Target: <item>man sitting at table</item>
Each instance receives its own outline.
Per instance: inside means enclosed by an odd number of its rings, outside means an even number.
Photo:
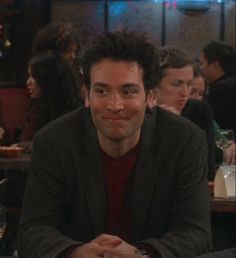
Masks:
[[[193,257],[207,252],[210,246],[209,205],[207,181],[207,145],[203,131],[186,119],[157,107],[152,110],[147,109],[148,102],[152,100],[151,89],[155,87],[159,80],[156,71],[158,71],[158,59],[155,49],[143,35],[125,32],[115,32],[102,34],[93,45],[89,46],[82,59],[83,75],[87,90],[85,107],[77,110],[54,121],[36,134],[32,155],[32,162],[25,194],[23,210],[19,229],[18,246],[20,257],[33,258],[70,257],[68,258],[103,257],[105,252],[136,254],[138,258],[142,252],[147,252],[151,258],[166,257],[170,258]]]

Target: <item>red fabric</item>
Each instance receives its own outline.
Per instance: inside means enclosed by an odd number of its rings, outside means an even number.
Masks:
[[[137,145],[125,155],[119,159],[115,159],[109,156],[104,152],[102,151],[104,171],[105,178],[106,182],[107,192],[107,215],[108,221],[107,225],[108,233],[113,235],[117,235],[123,239],[130,242],[132,233],[131,220],[131,211],[127,204],[127,190],[129,182],[133,172],[138,150],[138,145]]]
[[[35,106],[37,107],[31,109],[27,115],[25,116],[25,120],[22,129],[21,141],[32,141],[35,134],[40,128],[39,119],[39,106]]]
[[[6,132],[7,133],[9,133],[11,140],[10,138],[11,143],[12,143],[14,131],[16,127],[19,127],[23,123],[27,105],[28,105],[28,95],[26,89],[24,88],[19,89],[15,88],[0,88],[0,126],[2,126]]]

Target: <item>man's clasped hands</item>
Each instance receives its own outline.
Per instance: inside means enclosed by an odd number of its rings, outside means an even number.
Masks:
[[[106,234],[102,234],[90,242],[85,244],[81,246],[74,247],[71,251],[69,256],[67,257],[72,258],[89,258],[106,257],[105,254],[108,253],[112,256],[113,255],[124,254],[128,254],[127,258],[128,256],[129,258],[129,254],[133,254],[132,258],[140,258],[140,254],[137,254],[137,249],[136,247],[129,244],[120,238],[116,236]],[[124,257],[125,258],[125,255],[122,255],[122,258]]]

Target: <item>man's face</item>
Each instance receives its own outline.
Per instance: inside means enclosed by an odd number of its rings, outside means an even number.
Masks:
[[[208,61],[205,56],[203,52],[202,52],[200,56],[200,64],[202,71],[204,75],[204,77],[207,83],[212,83],[214,80],[214,76],[213,78],[214,72],[214,63],[209,64]]]
[[[192,87],[193,73],[193,69],[191,65],[189,65],[182,68],[167,68],[161,81],[159,85],[156,90],[157,98],[157,104],[165,104],[171,107],[174,107],[176,111],[181,112],[185,105],[188,100]]]
[[[141,127],[143,122],[147,103],[147,97],[145,93],[143,81],[143,69],[135,62],[114,61],[109,59],[103,59],[102,61],[92,66],[90,74],[91,79],[90,92],[87,92],[86,96],[85,105],[90,108],[93,121],[97,129],[100,142],[117,141],[127,140],[131,144],[139,140]]]

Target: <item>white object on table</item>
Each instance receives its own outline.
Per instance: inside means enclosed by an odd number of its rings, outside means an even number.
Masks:
[[[234,198],[236,197],[235,190],[235,172],[236,166],[234,165],[222,165],[217,170],[214,182],[214,197],[217,198]]]

